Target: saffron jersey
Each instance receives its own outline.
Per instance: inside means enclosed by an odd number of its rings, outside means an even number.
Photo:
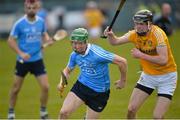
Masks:
[[[175,63],[167,37],[163,30],[158,27],[154,25],[152,25],[152,27],[150,31],[148,32],[146,36],[138,36],[135,30],[130,31],[125,35],[127,35],[129,40],[135,44],[136,48],[137,48],[142,52],[149,55],[156,56],[157,54],[157,49],[155,49],[159,46],[167,46],[168,56],[168,63],[165,65],[161,65],[155,64],[146,60],[142,59],[140,59],[140,62],[143,70],[146,74],[155,75],[159,75],[168,73],[173,72],[175,72],[177,68]]]

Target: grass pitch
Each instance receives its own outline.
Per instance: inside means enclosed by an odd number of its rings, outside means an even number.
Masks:
[[[127,109],[129,98],[134,87],[138,79],[140,74],[137,73],[139,69],[139,64],[138,60],[132,58],[130,54],[130,50],[134,47],[130,44],[119,46],[112,46],[105,40],[101,39],[93,42],[101,46],[105,49],[115,53],[121,56],[126,58],[128,61],[128,74],[127,83],[125,88],[121,90],[116,90],[113,84],[119,78],[119,74],[118,68],[114,65],[110,65],[111,87],[111,91],[110,98],[107,105],[105,109],[102,113],[100,118],[105,119],[117,119],[126,118]],[[64,98],[62,100],[60,97],[56,87],[59,81],[60,74],[60,70],[62,70],[66,65],[68,61],[69,55],[72,51],[71,46],[68,40],[64,40],[57,43],[51,47],[44,50],[44,59],[48,73],[50,86],[48,109],[50,118],[57,119],[59,111],[63,102]],[[12,85],[13,81],[13,77],[15,61],[15,55],[12,51],[7,45],[6,41],[0,41],[0,119],[4,119],[7,118],[8,107],[9,95],[9,91]],[[23,85],[18,97],[18,99],[15,110],[17,120],[18,119],[25,118],[34,119],[39,118],[39,109],[40,104],[39,99],[40,93],[40,89],[36,80],[33,75],[28,74],[26,77]],[[177,88],[174,95],[171,106],[166,115],[165,118],[171,118],[175,119],[180,118],[180,87],[178,82]],[[156,100],[156,92],[154,92],[145,103],[141,108],[137,115],[138,118],[152,118],[153,110]],[[179,73],[180,57],[178,53],[180,50],[179,44],[180,46],[180,31],[176,31],[169,41],[176,61]],[[65,96],[75,82],[77,78],[79,70],[77,68],[71,75],[69,82],[64,94]],[[81,106],[76,112],[72,114],[70,118],[77,119],[83,119],[86,110],[85,106]]]

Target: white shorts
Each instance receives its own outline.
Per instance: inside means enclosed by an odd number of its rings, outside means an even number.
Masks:
[[[162,75],[150,75],[146,74],[143,72],[142,71],[140,78],[137,83],[146,87],[153,89],[157,89],[158,94],[165,94],[173,96],[174,92],[176,88],[177,82],[177,72],[173,72]]]

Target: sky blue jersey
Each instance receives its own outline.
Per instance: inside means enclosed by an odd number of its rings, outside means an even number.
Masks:
[[[28,20],[27,16],[25,15],[16,22],[13,27],[11,31],[10,36],[12,36],[17,39],[17,42],[18,46],[22,51],[31,55],[30,59],[24,62],[29,62],[36,61],[42,58],[41,48],[42,42],[42,37],[43,33],[47,31],[46,28],[45,23],[43,19],[37,16],[36,15],[36,20],[32,22]],[[17,60],[19,60],[21,59],[19,55],[17,56]]]
[[[41,17],[45,22],[47,15],[47,11],[45,9],[41,9],[37,12],[37,16]]]
[[[96,45],[92,44],[88,44],[87,50],[86,51],[84,55],[79,54],[75,52],[72,52],[68,63],[68,67],[71,69],[75,69],[74,68],[77,64],[80,68],[80,74],[78,78],[79,82],[80,82],[85,85],[97,92],[104,92],[110,89],[110,81],[109,72],[108,63],[112,63],[113,60],[115,55],[114,54],[107,51]]]

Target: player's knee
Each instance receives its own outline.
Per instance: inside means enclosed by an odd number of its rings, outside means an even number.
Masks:
[[[60,118],[68,118],[70,114],[70,111],[61,109],[60,112]]]
[[[48,92],[49,90],[49,84],[44,85],[42,86],[42,90],[45,92]]]
[[[129,105],[128,108],[128,113],[133,113],[133,114],[137,112],[137,107],[134,105]]]

